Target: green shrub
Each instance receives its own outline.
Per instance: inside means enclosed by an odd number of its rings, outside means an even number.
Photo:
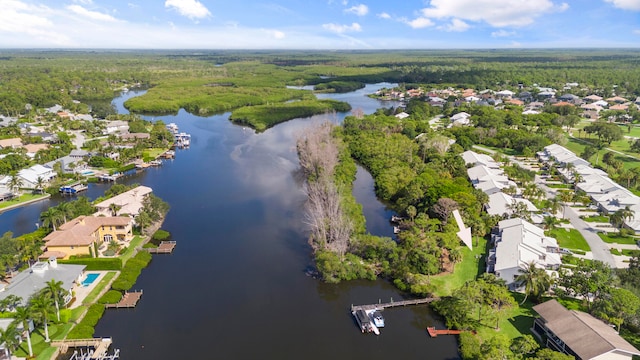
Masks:
[[[118,303],[121,299],[123,294],[119,291],[114,290],[110,290],[102,296],[98,301],[99,304],[113,304]]]
[[[168,239],[171,235],[169,232],[161,229],[159,229],[153,234],[152,239],[158,241],[163,241]]]
[[[57,261],[62,264],[76,264],[85,265],[88,267],[84,270],[90,271],[103,270],[122,270],[122,260],[118,258],[74,258],[76,259],[62,260]]]
[[[60,312],[60,323],[65,324],[69,322],[72,314],[70,309],[61,309]]]
[[[81,322],[72,329],[67,336],[67,339],[83,339],[92,338],[95,331],[94,327],[98,322],[104,313],[105,309],[104,305],[100,304],[95,304],[90,306],[87,312]]]
[[[112,287],[113,290],[126,291],[132,288],[141,272],[143,268],[145,268],[152,259],[152,255],[145,251],[140,251],[132,258],[128,260],[117,279],[113,282]]]

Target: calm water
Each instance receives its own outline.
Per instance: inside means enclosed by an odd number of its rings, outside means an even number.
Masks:
[[[387,325],[380,336],[361,334],[349,312],[350,305],[402,299],[402,295],[386,281],[361,281],[329,286],[305,274],[312,263],[302,220],[305,197],[299,176],[294,138],[304,128],[324,117],[292,120],[260,134],[229,123],[227,114],[203,118],[182,111],[177,115],[154,118],[177,123],[181,130],[192,134],[192,148],[177,152],[176,160],[165,162],[163,167],[144,172],[124,181],[141,183],[153,188],[155,193],[172,205],[164,226],[179,243],[173,255],[156,255],[148,268],[144,269],[134,289],[144,289],[144,297],[134,310],[108,310],[96,328],[96,336],[112,336],[124,360],[213,358],[222,359],[425,359],[458,359],[455,337],[428,338],[424,327],[439,324],[427,307],[411,307],[384,311]],[[370,233],[392,236],[388,220],[391,213],[374,198],[372,178],[360,168],[354,193],[364,207]],[[35,205],[19,211],[33,211],[35,216],[11,212],[1,215],[2,225],[12,229],[22,226],[30,232],[43,206]],[[369,114],[382,104],[362,95],[378,88],[372,84],[365,89],[349,94],[334,95]],[[333,121],[340,122],[346,114],[337,114]],[[123,97],[114,101],[121,111]],[[105,190],[95,187],[95,195]],[[125,97],[136,95],[131,91]]]

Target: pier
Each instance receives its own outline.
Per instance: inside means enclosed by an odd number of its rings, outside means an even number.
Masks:
[[[112,338],[93,338],[91,339],[60,340],[52,341],[51,346],[57,347],[59,353],[65,353],[69,348],[82,347],[92,347],[94,350],[85,357],[83,355],[83,359],[106,359],[113,358],[105,354],[112,342]]]
[[[463,331],[459,330],[455,330],[447,329],[438,330],[434,328],[436,327],[427,327],[427,331],[430,336],[430,337],[434,338],[438,336],[439,335],[458,335]]]
[[[382,303],[366,305],[351,305],[351,311],[364,310],[383,310],[387,308],[424,304],[430,303],[439,299],[434,297],[430,297],[428,298],[415,299],[409,300],[395,301],[394,302],[392,298],[389,303]]]
[[[140,290],[139,291],[125,292],[122,298],[118,303],[114,304],[105,304],[105,308],[134,308],[137,304],[141,297],[144,291]]]
[[[74,195],[80,192],[84,191],[88,189],[88,186],[82,183],[73,183],[75,184],[71,184],[64,186],[59,187],[59,192],[63,194],[64,195]]]
[[[176,241],[162,241],[157,248],[143,248],[147,251],[152,254],[167,254],[172,253],[176,245]]]

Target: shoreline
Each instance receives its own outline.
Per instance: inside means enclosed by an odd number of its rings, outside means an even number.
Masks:
[[[51,194],[46,194],[46,195],[40,198],[30,200],[18,203],[2,208],[0,208],[0,214],[1,214],[7,211],[13,210],[20,207],[32,204],[33,203],[49,199],[51,196]]]

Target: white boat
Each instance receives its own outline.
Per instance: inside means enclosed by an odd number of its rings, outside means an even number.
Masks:
[[[372,332],[377,335],[380,335],[379,329],[375,326],[373,322],[369,316],[365,311],[360,309],[352,312],[352,313],[356,320],[360,328],[362,333],[367,333]]]
[[[385,323],[384,318],[381,311],[379,310],[374,310],[369,312],[368,313],[368,314],[372,321],[375,327],[380,328],[384,327]]]

